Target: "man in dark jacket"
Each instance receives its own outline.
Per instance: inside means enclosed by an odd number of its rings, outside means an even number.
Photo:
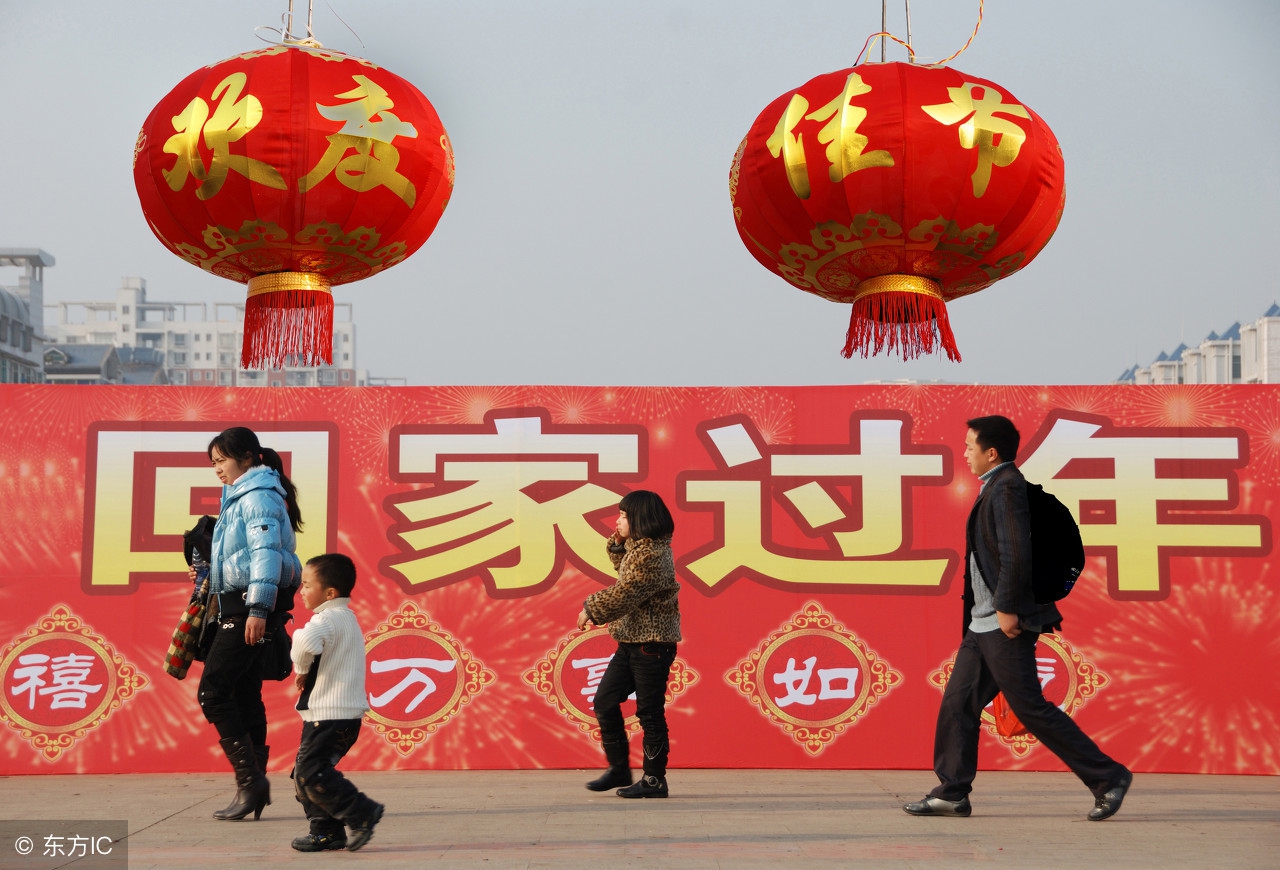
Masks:
[[[1044,698],[1036,667],[1035,648],[1039,633],[1060,628],[1061,617],[1055,604],[1037,604],[1032,591],[1030,521],[1025,478],[1014,464],[1020,439],[1016,426],[1004,416],[987,416],[968,420],[965,456],[971,470],[983,483],[969,517],[966,534],[964,634],[941,704],[935,732],[934,769],[941,783],[926,798],[903,806],[912,815],[968,817],[972,811],[969,796],[977,770],[982,711],[1000,691],[1026,729],[1068,766],[1096,796],[1088,820],[1103,820],[1117,813],[1133,778],[1126,767],[1105,755],[1066,713]]]

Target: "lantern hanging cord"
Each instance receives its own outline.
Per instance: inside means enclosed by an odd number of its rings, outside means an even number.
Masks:
[[[277,28],[260,24],[254,31],[266,30],[276,34],[277,38],[273,39],[264,37],[259,34],[259,38],[266,42],[273,44],[298,45],[313,48],[323,48],[323,46],[314,36],[312,25],[313,9],[312,0],[308,0],[307,35],[302,38],[294,36],[292,32],[293,12],[293,2],[290,0],[288,12],[282,14],[282,28]],[[331,4],[326,3],[330,11],[338,20],[356,39],[363,49],[365,45],[357,33],[333,8]]]
[[[916,63],[915,51],[909,41],[905,41],[886,31],[880,31],[869,36],[858,55],[860,63],[870,62],[870,51],[873,46],[873,41],[879,38],[886,38],[898,43],[907,49],[910,63]],[[973,31],[966,43],[957,51],[948,57],[936,62],[931,66],[942,66],[955,59],[970,47],[977,35],[983,19],[985,0],[979,0],[978,18]]]
[[[873,40],[882,37],[887,38],[903,46],[908,52],[911,63],[915,63],[915,54],[914,50],[910,44],[886,31],[882,31],[873,34],[867,38],[862,49],[858,55],[861,59],[865,54],[865,58],[860,62],[864,63],[869,61],[870,54],[870,50],[873,46]]]
[[[948,57],[938,62],[934,65],[940,66],[945,64],[954,59],[968,49],[976,37],[981,25],[983,18],[985,0],[979,0],[979,5],[978,18],[973,31],[966,43],[957,51]]]
[[[255,32],[265,30],[277,35],[279,39],[273,39],[257,34],[263,41],[275,44],[298,45],[314,48],[319,48],[323,47],[319,41],[315,39],[312,26],[313,10],[312,1],[308,0],[306,31],[306,37],[300,38],[293,34],[294,13],[293,0],[289,0],[287,11],[281,15],[281,27],[277,28],[265,25],[260,25],[254,28]]]

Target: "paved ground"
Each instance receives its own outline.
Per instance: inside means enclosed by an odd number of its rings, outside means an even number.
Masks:
[[[593,868],[628,866],[655,868],[847,867],[852,866],[949,868],[992,863],[1021,868],[1050,867],[1280,868],[1280,778],[1140,774],[1119,815],[1098,824],[1084,820],[1093,798],[1070,774],[985,772],[979,776],[970,819],[915,818],[901,812],[901,803],[921,797],[935,782],[930,772],[677,770],[670,775],[671,799],[636,801],[588,792],[581,786],[594,772],[563,771],[471,772],[357,772],[352,780],[388,809],[372,840],[361,852],[309,855],[292,851],[288,842],[306,829],[286,776],[272,774],[275,801],[259,821],[219,822],[209,817],[232,797],[231,775],[36,776],[0,778],[0,820],[9,837],[27,819],[127,819],[129,870],[279,865],[392,867]],[[15,858],[11,841],[0,843],[0,868],[122,867],[90,860]]]

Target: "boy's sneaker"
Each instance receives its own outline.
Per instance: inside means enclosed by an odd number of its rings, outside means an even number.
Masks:
[[[293,849],[302,852],[316,852],[343,849],[347,847],[347,840],[344,834],[327,834],[321,835],[309,834],[294,839],[291,844]]]
[[[375,827],[381,819],[385,808],[380,804],[375,803],[374,808],[370,816],[360,822],[349,825],[351,834],[346,843],[346,850],[351,851],[356,851],[362,848],[372,836]]]
[[[668,798],[668,787],[665,778],[653,775],[645,775],[628,787],[617,789],[616,793],[619,797],[628,798]]]

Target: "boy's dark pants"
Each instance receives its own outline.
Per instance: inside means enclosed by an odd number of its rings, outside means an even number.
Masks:
[[[377,804],[361,792],[335,768],[358,739],[362,719],[345,720],[327,720],[303,723],[302,734],[293,772],[297,800],[301,803],[310,825],[310,834],[345,836],[344,824],[357,823],[371,817]]]

